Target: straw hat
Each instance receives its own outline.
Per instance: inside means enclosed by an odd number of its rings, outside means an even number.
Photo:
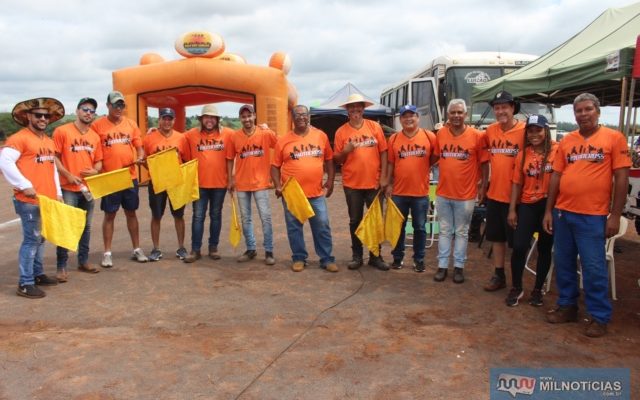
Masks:
[[[49,120],[49,124],[53,123],[64,117],[65,113],[64,107],[61,102],[55,99],[46,97],[38,98],[23,101],[16,104],[12,111],[12,116],[15,122],[22,126],[28,126],[28,119],[27,115],[31,110],[38,109],[46,109],[51,116]]]
[[[220,115],[218,111],[216,106],[212,104],[208,104],[208,105],[203,106],[201,113],[199,117],[200,118],[205,115],[210,116],[214,116],[220,118]]]
[[[364,103],[364,108],[374,105],[374,103],[367,99],[362,95],[358,93],[354,93],[350,95],[349,96],[346,102],[339,106],[345,109],[347,105],[355,103]]]

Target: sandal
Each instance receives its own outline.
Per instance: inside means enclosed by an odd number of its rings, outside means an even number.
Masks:
[[[95,274],[100,272],[100,270],[94,267],[89,264],[85,264],[87,265],[79,265],[78,268],[79,271],[89,273]]]

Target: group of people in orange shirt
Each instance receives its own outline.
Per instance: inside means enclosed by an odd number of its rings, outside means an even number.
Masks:
[[[404,105],[399,111],[402,128],[387,140],[379,124],[364,118],[364,109],[374,103],[356,93],[343,104],[349,120],[336,132],[333,150],[325,133],[311,126],[308,107],[299,105],[292,109],[293,129],[280,138],[265,126],[257,124],[253,105],[244,105],[238,110],[242,128],[236,131],[220,126],[220,115],[214,105],[205,105],[199,117],[200,126],[182,134],[173,129],[176,111],[166,107],[159,110],[159,126],[143,138],[135,122],[124,116],[125,97],[115,90],[107,96],[107,115],[93,122],[98,103],[89,97],[79,100],[74,121],[56,128],[51,140],[44,129],[65,114],[62,104],[53,98],[41,98],[21,102],[13,109],[13,118],[25,128],[10,137],[0,155],[0,168],[15,191],[14,205],[23,225],[23,241],[19,254],[20,276],[17,294],[33,299],[46,296],[39,287],[67,281],[67,250],[58,247],[56,279],[46,276],[42,265],[43,245],[36,194],[42,194],[87,211],[87,224],[79,243],[78,270],[89,273],[99,272],[88,260],[93,201],[83,178],[129,166],[134,187],[102,197],[104,252],[101,267],[113,267],[111,248],[116,212],[123,207],[133,249],[131,258],[139,262],[156,261],[163,257],[159,241],[161,220],[168,201],[166,192],[156,194],[150,181],[149,196],[153,248],[148,258],[139,246],[137,165],[145,165],[147,156],[174,147],[183,161],[198,159],[199,200],[193,203],[190,253],[185,247],[184,207],[172,211],[179,248],[175,255],[188,264],[200,260],[206,211],[210,215],[208,257],[218,259],[223,205],[227,190],[237,194],[246,249],[237,261],[246,262],[258,256],[251,213],[251,197],[255,200],[263,231],[264,263],[275,265],[269,192],[273,185],[277,197],[281,197],[283,184],[292,176],[298,181],[315,214],[309,221],[320,266],[330,272],[339,271],[333,252],[326,198],[332,194],[336,164],[341,165],[343,186],[348,209],[352,254],[348,269],[359,269],[364,263],[364,248],[355,231],[376,196],[393,202],[413,226],[413,267],[416,272],[425,272],[426,219],[429,209],[430,168],[438,162],[439,174],[435,205],[440,225],[435,282],[446,281],[452,254],[454,283],[463,283],[470,220],[477,202],[487,203],[486,238],[491,241],[495,271],[484,290],[495,291],[507,287],[504,269],[507,243],[514,248],[511,256],[512,286],[505,303],[515,307],[524,294],[522,276],[527,252],[534,232],[538,232],[538,259],[536,283],[528,302],[536,307],[543,304],[542,285],[550,267],[553,246],[559,290],[558,306],[546,317],[551,323],[577,321],[576,257],[580,254],[588,311],[592,317],[585,334],[595,337],[604,335],[612,311],[607,292],[608,283],[603,240],[617,232],[624,200],[630,160],[624,135],[599,125],[599,103],[597,97],[584,93],[574,100],[574,110],[579,129],[556,144],[551,139],[548,121],[543,115],[529,115],[525,123],[514,118],[520,105],[507,91],[498,92],[491,102],[497,121],[482,132],[466,124],[467,106],[462,99],[452,99],[447,106],[447,123],[435,134],[420,127],[420,114],[414,105]],[[294,272],[306,268],[308,256],[304,241],[303,225],[282,201]],[[404,226],[389,266],[380,255],[369,254],[368,265],[381,270],[403,268],[405,250]]]

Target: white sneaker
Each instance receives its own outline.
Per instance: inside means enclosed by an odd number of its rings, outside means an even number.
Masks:
[[[148,259],[141,248],[138,248],[133,250],[132,254],[131,259],[140,263],[144,263],[148,261]]]
[[[112,257],[111,253],[104,253],[103,256],[101,263],[101,266],[105,268],[111,268],[113,265],[112,261]]]

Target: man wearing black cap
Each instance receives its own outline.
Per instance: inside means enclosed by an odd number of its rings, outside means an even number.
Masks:
[[[84,178],[97,174],[102,168],[102,150],[99,136],[91,127],[96,111],[97,101],[91,98],[84,98],[79,101],[76,111],[76,120],[58,127],[52,134],[56,149],[56,164],[60,177],[64,202],[67,204],[86,211],[86,221],[84,230],[78,244],[78,270],[90,273],[96,273],[100,271],[88,263],[91,226],[94,205],[94,201],[87,188]],[[66,282],[68,278],[67,271],[68,249],[58,246],[56,250],[57,262],[57,278],[59,282]]]
[[[113,267],[111,248],[114,230],[115,217],[120,207],[124,209],[127,225],[132,244],[133,250],[131,257],[135,261],[143,263],[149,261],[139,246],[139,227],[136,212],[139,205],[137,173],[136,165],[144,163],[144,153],[140,131],[136,123],[124,115],[125,99],[122,93],[118,91],[109,92],[107,100],[108,114],[92,123],[92,127],[100,136],[103,153],[103,173],[129,167],[134,187],[104,196],[101,200],[101,208],[104,212],[104,218],[102,228],[103,232],[104,250],[101,266],[105,268]]]
[[[514,118],[514,115],[518,113],[520,106],[510,93],[503,91],[499,91],[490,103],[495,114],[496,122],[488,126],[486,132],[487,147],[489,152],[490,172],[489,188],[486,194],[487,200],[486,237],[492,244],[493,264],[495,268],[494,274],[484,288],[487,291],[495,291],[506,287],[506,279],[504,271],[506,244],[512,242],[513,232],[507,222],[512,185],[511,181],[515,158],[522,149],[524,144],[524,133],[525,123]]]
[[[57,280],[44,275],[43,257],[44,251],[44,239],[41,233],[41,220],[37,195],[43,195],[53,199],[62,198],[55,162],[55,145],[47,135],[45,130],[48,125],[64,117],[64,107],[59,101],[51,98],[37,98],[18,103],[13,109],[12,116],[17,123],[25,128],[10,136],[0,154],[0,169],[14,190],[13,204],[22,224],[23,239],[18,255],[20,276],[17,294],[29,298],[41,298],[47,294],[35,285],[49,286],[58,284]]]
[[[175,148],[182,162],[187,158],[188,145],[183,134],[173,129],[175,118],[175,113],[173,109],[169,108],[161,108],[159,111],[159,122],[158,129],[153,129],[143,140],[144,151],[146,155],[151,155],[170,148]],[[159,245],[161,220],[165,210],[168,196],[166,191],[155,193],[152,181],[148,186],[149,204],[152,213],[151,226],[151,232],[153,248],[149,256],[149,261],[159,261],[163,256]],[[174,223],[179,247],[176,253],[176,257],[183,260],[188,256],[187,251],[184,246],[185,229],[184,214],[184,206],[176,210],[170,207],[171,213],[174,219]]]

